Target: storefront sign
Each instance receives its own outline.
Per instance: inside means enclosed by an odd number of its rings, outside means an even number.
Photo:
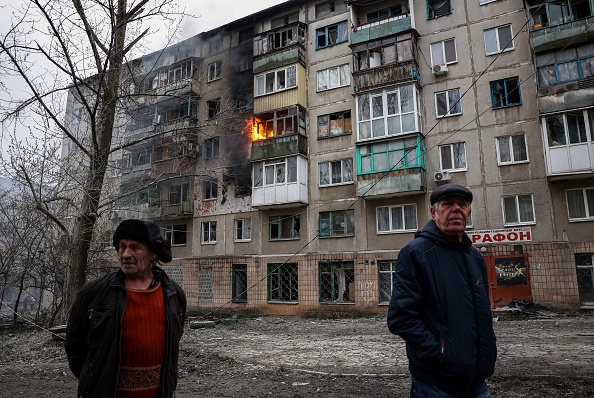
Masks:
[[[488,230],[468,231],[467,234],[470,238],[473,244],[497,244],[529,242],[531,241],[531,227],[521,227],[519,228]]]
[[[505,286],[528,285],[527,278],[527,268],[524,257],[520,256],[521,257],[513,257],[495,258],[495,265],[497,282],[497,286]]]

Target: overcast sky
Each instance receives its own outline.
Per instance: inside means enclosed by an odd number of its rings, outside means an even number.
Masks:
[[[197,18],[187,17],[183,20],[177,42],[212,29],[284,2],[288,0],[179,0],[180,9],[185,7],[185,12]],[[0,0],[0,34],[4,35],[11,25],[12,7],[18,7],[21,3],[25,5],[26,1]],[[150,50],[155,51],[163,48],[166,44],[166,32],[160,32],[151,37]],[[24,94],[19,95],[18,90],[25,90],[24,84],[16,79],[5,82],[17,97]],[[5,153],[6,147],[8,143],[6,139],[7,133],[3,132],[0,142],[0,152]],[[4,98],[0,92],[0,103]]]
[[[182,30],[180,40],[186,39],[199,33],[211,30],[217,27],[268,8],[288,0],[198,0],[179,0],[180,7],[185,7],[186,13],[196,16],[198,18],[186,18],[182,25]],[[1,2],[7,0],[0,0]]]

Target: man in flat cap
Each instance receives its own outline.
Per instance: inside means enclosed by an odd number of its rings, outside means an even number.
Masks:
[[[68,320],[65,347],[70,368],[79,381],[77,397],[118,398],[129,398],[140,397],[163,398],[173,397],[177,383],[177,369],[179,344],[183,331],[186,308],[186,297],[180,286],[169,278],[157,264],[171,262],[171,246],[161,235],[159,226],[149,221],[130,219],[121,222],[113,236],[113,244],[119,256],[120,268],[88,283],[79,291]]]
[[[387,320],[389,330],[405,340],[410,373],[412,379],[410,397],[437,398],[486,398],[491,396],[485,379],[493,374],[497,353],[490,306],[486,264],[480,253],[473,247],[465,231],[471,210],[472,192],[460,184],[446,184],[434,190],[431,195],[431,219],[400,252],[398,256]]]

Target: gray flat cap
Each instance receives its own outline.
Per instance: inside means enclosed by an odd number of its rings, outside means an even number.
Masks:
[[[453,196],[457,196],[465,198],[470,203],[472,203],[473,195],[471,191],[462,185],[458,184],[446,184],[439,187],[433,191],[430,197],[430,201],[431,205],[435,204],[440,200],[446,197]]]

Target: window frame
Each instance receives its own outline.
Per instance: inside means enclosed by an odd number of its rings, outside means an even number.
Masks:
[[[356,296],[353,301],[349,298],[345,300],[344,295],[348,290],[348,286],[351,282],[356,285],[356,274],[354,268],[354,263],[351,261],[335,261],[331,262],[318,262],[318,276],[319,280],[318,284],[319,294],[319,304],[356,304]],[[342,292],[342,298],[338,297],[340,292],[336,291],[336,287],[344,286],[346,290]],[[343,283],[335,282],[335,278],[339,278],[342,276],[344,279]],[[330,292],[326,293],[324,288],[329,288]],[[330,280],[327,280],[327,275],[330,275]],[[335,272],[340,269],[343,272]]]
[[[297,304],[299,299],[299,279],[298,281],[299,269],[297,263],[269,263],[267,266],[267,303],[288,303]],[[288,285],[288,293],[284,293],[280,290],[286,285]],[[278,297],[274,292],[276,286],[279,291]]]
[[[250,242],[252,238],[252,218],[239,218],[234,220],[234,242]]]
[[[319,212],[318,223],[318,235],[320,239],[342,237],[351,237],[355,235],[355,224],[354,209]],[[344,228],[337,225],[340,222],[344,223]],[[340,228],[345,232],[340,233]]]
[[[492,105],[493,110],[506,108],[516,106],[522,105],[521,86],[521,82],[518,76],[513,77],[495,80],[489,82],[490,90]],[[507,85],[510,80],[515,80],[516,83],[515,86],[518,92],[518,102],[510,102],[509,97],[515,88],[508,92]],[[503,91],[501,95],[501,101],[502,105],[496,106],[496,102],[494,93],[499,92],[495,90],[494,84],[499,84],[503,83]]]
[[[204,160],[215,159],[219,157],[219,143],[220,141],[218,136],[212,137],[204,140],[203,147],[203,156]]]
[[[247,264],[232,264],[232,291],[231,291],[233,303],[247,303],[248,295],[249,288],[247,278]],[[242,280],[245,283],[241,283]]]
[[[211,82],[213,81],[220,80],[222,77],[222,60],[219,60],[208,64],[207,82]]]
[[[492,28],[483,30],[484,36],[485,54],[487,56],[499,54],[505,52],[512,51],[515,49],[515,45],[513,31],[511,22],[509,23]],[[505,48],[502,48],[502,44],[500,41],[500,29],[504,28],[509,26],[509,32],[511,39],[511,45]],[[488,43],[487,36],[488,32],[495,32],[494,40],[495,38],[495,43],[494,43],[497,48],[497,50],[489,52],[487,48],[487,41]]]
[[[396,137],[386,141],[372,142],[365,142],[365,145],[357,145],[357,175],[380,173],[396,170],[401,170],[413,168],[426,167],[426,162],[425,145],[424,138],[419,133],[413,136],[403,137]],[[386,164],[385,169],[378,165],[378,160]],[[414,146],[408,144],[414,140]],[[381,154],[384,159],[377,157]],[[396,165],[392,162],[397,159]]]
[[[351,109],[349,109],[344,111],[321,115],[317,116],[317,129],[318,139],[323,139],[330,138],[343,135],[352,134],[352,128],[353,122]],[[342,126],[340,133],[332,133],[333,129],[331,128],[333,120],[340,120],[340,125]],[[321,132],[325,126],[327,133],[323,135]],[[327,118],[327,123],[325,123],[320,119]],[[347,123],[350,128],[347,130]]]
[[[504,226],[532,225],[536,224],[536,221],[533,195],[531,194],[522,194],[502,195],[501,199],[503,222]],[[532,216],[532,220],[524,221],[520,220],[521,216],[520,206],[519,201],[520,197],[529,197],[530,197],[531,212]],[[505,199],[509,199],[514,198],[514,207],[515,215],[518,221],[508,221],[508,216],[506,212],[506,208]]]
[[[254,97],[260,97],[295,88],[298,86],[298,80],[297,65],[293,64],[279,69],[264,72],[254,76]],[[269,76],[273,73],[272,89],[268,91],[267,85]],[[282,88],[280,87],[279,82],[280,76],[284,76],[284,84]],[[260,82],[263,82],[263,91],[260,90]]]
[[[350,64],[347,63],[319,70],[316,73],[316,92],[321,92],[336,89],[338,88],[350,86],[351,82],[351,75]],[[331,82],[330,75],[332,70],[336,70],[336,74],[338,78],[338,85],[334,86],[331,86]],[[324,77],[327,83],[325,87],[320,87],[320,80],[322,75],[327,75]],[[342,83],[341,78],[343,75],[346,77],[346,81]],[[341,74],[341,70],[344,72]]]
[[[435,42],[430,44],[430,48],[431,64],[432,66],[445,64],[446,65],[453,64],[458,62],[457,55],[457,47],[456,43],[455,38],[450,38]],[[446,42],[453,42],[453,47],[455,59],[448,61],[447,59]],[[441,46],[440,50],[442,58],[446,62],[442,63],[439,63],[434,60],[434,53],[433,49],[437,47],[437,46]]]
[[[281,215],[269,216],[268,229],[268,240],[272,242],[273,241],[300,240],[300,214],[290,214],[288,215]],[[283,220],[289,220],[287,221],[290,225],[288,227],[288,231],[290,231],[290,235],[287,237],[283,237]],[[273,237],[273,226],[277,228],[278,237]]]
[[[174,225],[169,225],[161,228],[163,234],[164,240],[168,240],[172,247],[175,246],[187,246],[187,224],[176,224]],[[181,238],[182,242],[178,239]]]
[[[409,203],[405,204],[401,204],[384,206],[376,206],[376,232],[378,235],[399,233],[405,233],[416,232],[418,229],[418,209],[416,203]],[[402,218],[403,228],[394,228],[393,211],[398,209]],[[387,225],[388,229],[380,229],[380,212],[387,208],[388,216]],[[406,207],[414,209],[414,225],[406,225]]]
[[[515,164],[529,163],[529,156],[527,142],[525,133],[519,133],[506,136],[495,137],[495,140],[498,166],[514,165]],[[526,159],[520,160],[516,160],[517,155],[516,155],[513,143],[513,138],[522,136],[523,145],[523,149],[526,155]],[[500,141],[507,140],[510,161],[502,161]]]
[[[346,158],[332,161],[322,162],[318,163],[318,183],[319,187],[324,187],[345,185],[354,183],[354,179],[353,158]],[[322,171],[323,165],[327,165],[328,171],[328,183],[324,184],[322,182]],[[335,172],[334,168],[339,166],[336,164],[340,164],[340,182],[333,182],[336,171]],[[345,163],[347,164],[347,168],[350,161],[350,181],[348,178],[348,173],[345,177]]]
[[[218,197],[218,178],[205,178],[202,182],[202,201],[207,201],[216,200]]]
[[[315,33],[316,45],[316,50],[332,47],[339,44],[344,43],[349,41],[348,28],[348,21],[344,20],[346,21],[342,21],[316,29]],[[336,28],[336,43],[329,43],[331,35],[329,31],[334,28]],[[324,45],[320,46],[320,39],[324,37]],[[341,31],[345,30],[345,34]]]
[[[566,202],[568,214],[568,218],[569,222],[594,221],[594,187],[586,187],[584,188],[567,189],[565,192]],[[581,195],[583,210],[586,216],[582,217],[572,217],[571,213],[569,192],[577,192],[581,191]],[[593,199],[589,199],[589,192],[592,198]]]
[[[201,224],[201,244],[205,245],[210,244],[216,244],[217,242],[216,232],[217,226],[217,221],[202,221]],[[205,240],[207,234],[208,238]]]
[[[447,0],[448,10],[445,12],[439,13],[439,15],[436,15],[435,10],[432,10],[432,6],[430,5],[430,1],[437,1],[435,0],[427,0],[426,5],[427,16],[427,20],[437,19],[437,18],[452,14],[452,2],[451,0]],[[444,8],[446,4],[444,2],[444,6],[441,7]]]
[[[380,305],[386,305],[390,302],[392,294],[393,285],[393,281],[395,276],[395,269],[397,260],[377,260],[378,274],[378,292],[379,296],[378,299]],[[389,292],[384,292],[384,287],[389,287]],[[388,279],[388,284],[383,280]]]
[[[221,110],[221,103],[220,98],[216,98],[218,99],[207,100],[208,119],[213,119],[217,117],[220,114]]]
[[[462,103],[460,93],[460,88],[454,88],[446,90],[437,92],[434,93],[434,101],[436,116],[436,118],[441,118],[454,116],[458,116],[462,114]],[[440,95],[445,95],[447,112],[444,114],[439,114],[438,97]],[[454,93],[457,91],[458,100],[452,104],[449,102],[451,101],[450,96],[450,92]],[[456,105],[459,109],[459,111],[451,114],[452,108],[456,107]]]
[[[457,172],[462,172],[468,170],[468,160],[466,148],[466,142],[454,142],[456,143],[451,143],[439,145],[438,148],[440,163],[440,171]],[[455,152],[454,147],[458,145],[463,145],[464,167],[456,167],[456,160],[455,156],[456,150]],[[444,161],[442,153],[442,148],[447,148],[445,147],[449,148],[450,161],[452,166],[451,168],[444,168]]]
[[[357,134],[357,142],[361,142],[371,140],[375,140],[379,138],[396,137],[413,133],[420,132],[420,95],[415,85],[411,84],[397,87],[396,89],[377,91],[356,96]],[[382,104],[381,115],[374,115],[375,110],[373,107],[374,99],[381,97]],[[396,126],[398,131],[390,133],[390,121],[392,118],[398,121]],[[401,93],[406,93],[410,91],[411,97],[404,97]],[[375,131],[375,123],[383,127]],[[368,132],[368,136],[363,136],[364,132]],[[363,128],[364,124],[368,127]],[[407,127],[413,127],[408,130]]]

